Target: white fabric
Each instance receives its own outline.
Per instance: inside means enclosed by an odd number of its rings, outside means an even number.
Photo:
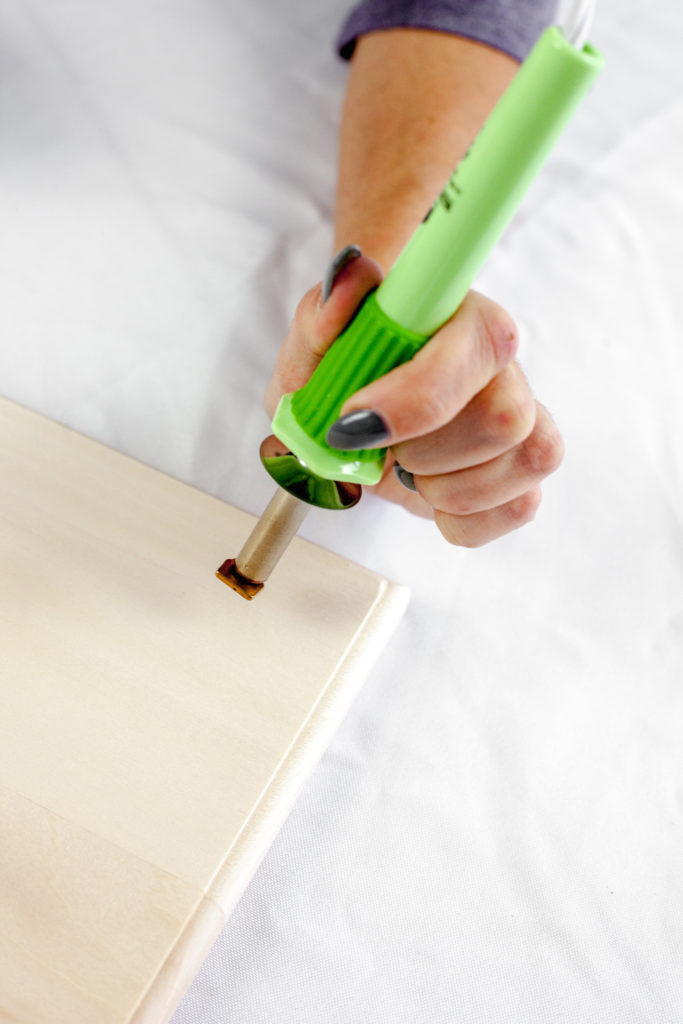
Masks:
[[[683,1021],[683,768],[681,752],[683,644],[683,358],[680,331],[683,195],[683,10],[677,0],[604,0],[591,36],[607,55],[608,67],[477,284],[514,314],[522,331],[522,361],[538,396],[553,412],[567,441],[565,464],[546,484],[536,524],[478,551],[450,549],[430,525],[369,497],[353,513],[309,515],[302,534],[413,587],[408,613],[173,1019],[175,1024],[331,1024],[510,1024],[639,1024]],[[330,45],[345,6],[329,0],[300,0],[290,4],[205,0],[2,0],[0,7],[0,389],[9,396],[255,513],[272,493],[256,453],[268,426],[260,398],[296,300],[323,274],[330,247],[337,121],[345,74]]]

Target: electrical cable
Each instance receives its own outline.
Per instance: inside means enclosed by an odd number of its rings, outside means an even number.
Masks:
[[[569,42],[579,49],[583,48],[588,39],[595,11],[595,0],[566,0],[560,5],[561,11],[559,22],[563,28],[564,33]]]

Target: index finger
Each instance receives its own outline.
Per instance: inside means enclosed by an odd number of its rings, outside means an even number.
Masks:
[[[391,371],[357,392],[346,401],[341,410],[341,417],[358,410],[370,410],[382,418],[390,435],[381,441],[382,446],[424,435],[447,424],[513,359],[518,347],[518,332],[514,322],[507,312],[491,300],[477,292],[470,291],[457,312],[410,361]]]

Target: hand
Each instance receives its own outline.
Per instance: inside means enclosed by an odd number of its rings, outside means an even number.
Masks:
[[[355,439],[338,447],[390,447],[383,479],[371,490],[415,513],[433,519],[447,542],[466,547],[478,547],[533,520],[541,499],[540,482],[561,464],[563,441],[547,410],[534,399],[523,372],[514,358],[519,343],[516,326],[508,314],[485,296],[471,290],[457,312],[412,359],[354,394],[343,406],[336,434],[342,439],[345,415],[354,412],[349,425]],[[325,282],[329,296],[323,303],[323,284],[318,284],[303,297],[281,350],[264,401],[271,417],[281,396],[302,387],[368,292],[382,283],[380,266],[353,250],[344,250],[331,266]]]

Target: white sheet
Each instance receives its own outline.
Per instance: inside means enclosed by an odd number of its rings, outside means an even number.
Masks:
[[[682,348],[680,338],[683,191],[683,14],[677,0],[603,0],[592,34],[609,66],[477,284],[511,311],[522,328],[522,361],[538,396],[552,409],[567,442],[566,462],[547,483],[536,524],[477,552],[448,548],[431,526],[369,497],[349,514],[312,514],[302,534],[413,587],[413,598],[402,629],[383,657],[176,1014],[174,1024],[344,1022],[655,1024],[683,1021],[683,766],[681,757],[683,604]],[[259,403],[276,350],[298,298],[321,275],[329,255],[337,120],[345,73],[330,44],[345,5],[309,0],[279,6],[266,0],[116,0],[4,0],[0,8],[0,390],[9,396],[255,513],[272,492],[255,453],[269,425]]]

